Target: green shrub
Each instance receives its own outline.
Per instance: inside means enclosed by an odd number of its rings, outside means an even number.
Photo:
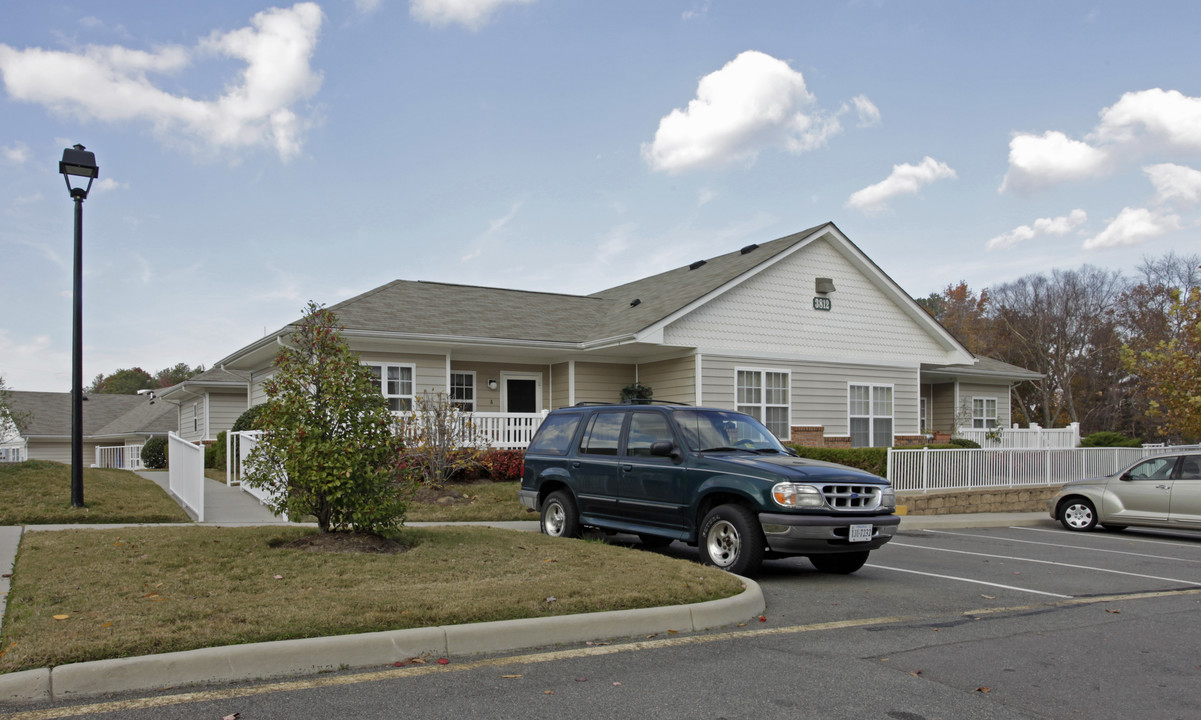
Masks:
[[[956,438],[954,437],[949,440],[949,444],[956,447],[970,449],[977,449],[981,448],[980,444],[971,440],[963,438]]]
[[[266,404],[261,404],[252,407],[243,412],[235,421],[230,432],[238,432],[263,429],[260,419],[262,414],[266,408]]]
[[[141,458],[143,466],[148,469],[162,469],[167,467],[168,463],[168,443],[166,437],[156,436],[148,439],[143,446],[141,453]]]
[[[205,446],[204,453],[204,468],[215,469],[225,468],[227,443],[225,430],[218,433],[216,442]]]
[[[1099,431],[1091,434],[1081,439],[1081,447],[1141,447],[1142,443],[1140,439],[1136,438],[1130,438],[1119,432],[1111,431]]]
[[[874,447],[868,448],[823,448],[800,446],[791,446],[801,457],[846,465],[883,477],[886,471],[887,461],[887,448]]]

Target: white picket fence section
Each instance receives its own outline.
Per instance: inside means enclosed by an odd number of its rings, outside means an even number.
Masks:
[[[956,437],[974,441],[983,448],[1022,449],[1068,449],[1080,447],[1080,430],[1079,423],[1073,423],[1065,428],[1046,429],[1032,423],[1028,428],[999,428],[991,429],[961,428],[955,433]]]
[[[1074,480],[1111,474],[1147,456],[1167,452],[1201,450],[1201,446],[1147,446],[1139,448],[1008,449],[904,449],[890,448],[888,452],[886,476],[897,491],[920,491],[1057,485]]]
[[[103,468],[121,469],[135,471],[144,469],[141,458],[142,445],[124,445],[122,446],[96,446],[95,451],[95,462],[94,467]]]
[[[194,444],[182,439],[173,431],[168,433],[169,487],[171,493],[181,501],[185,507],[192,510],[198,522],[204,522],[204,446]]]
[[[494,449],[526,449],[536,431],[547,416],[548,412],[532,413],[506,413],[473,412],[464,414],[473,424],[477,433],[485,437]]]

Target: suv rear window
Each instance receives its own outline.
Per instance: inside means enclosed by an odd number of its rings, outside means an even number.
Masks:
[[[570,451],[571,443],[582,416],[577,413],[565,413],[557,415],[549,415],[541,425],[536,435],[527,449],[527,453],[559,456],[566,456]]]

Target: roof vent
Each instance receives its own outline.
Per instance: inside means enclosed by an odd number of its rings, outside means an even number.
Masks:
[[[635,307],[641,304],[641,300],[637,298],[630,302],[630,307]]]
[[[757,244],[752,244],[745,246],[740,250],[740,254],[744,255],[749,253],[753,251],[760,246]]]
[[[699,268],[708,262],[704,260],[699,260],[689,265],[689,270],[695,270]]]

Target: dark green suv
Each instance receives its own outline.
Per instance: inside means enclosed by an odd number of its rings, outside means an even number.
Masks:
[[[895,494],[886,479],[846,466],[799,458],[753,417],[729,410],[671,405],[581,405],[552,411],[543,422],[527,450],[519,499],[528,509],[540,511],[542,532],[552,536],[577,537],[584,526],[637,535],[647,545],[662,546],[676,540],[699,547],[702,561],[738,574],[752,574],[764,558],[805,555],[820,572],[852,573],[864,565],[870,552],[891,540],[900,522],[894,514]]]

